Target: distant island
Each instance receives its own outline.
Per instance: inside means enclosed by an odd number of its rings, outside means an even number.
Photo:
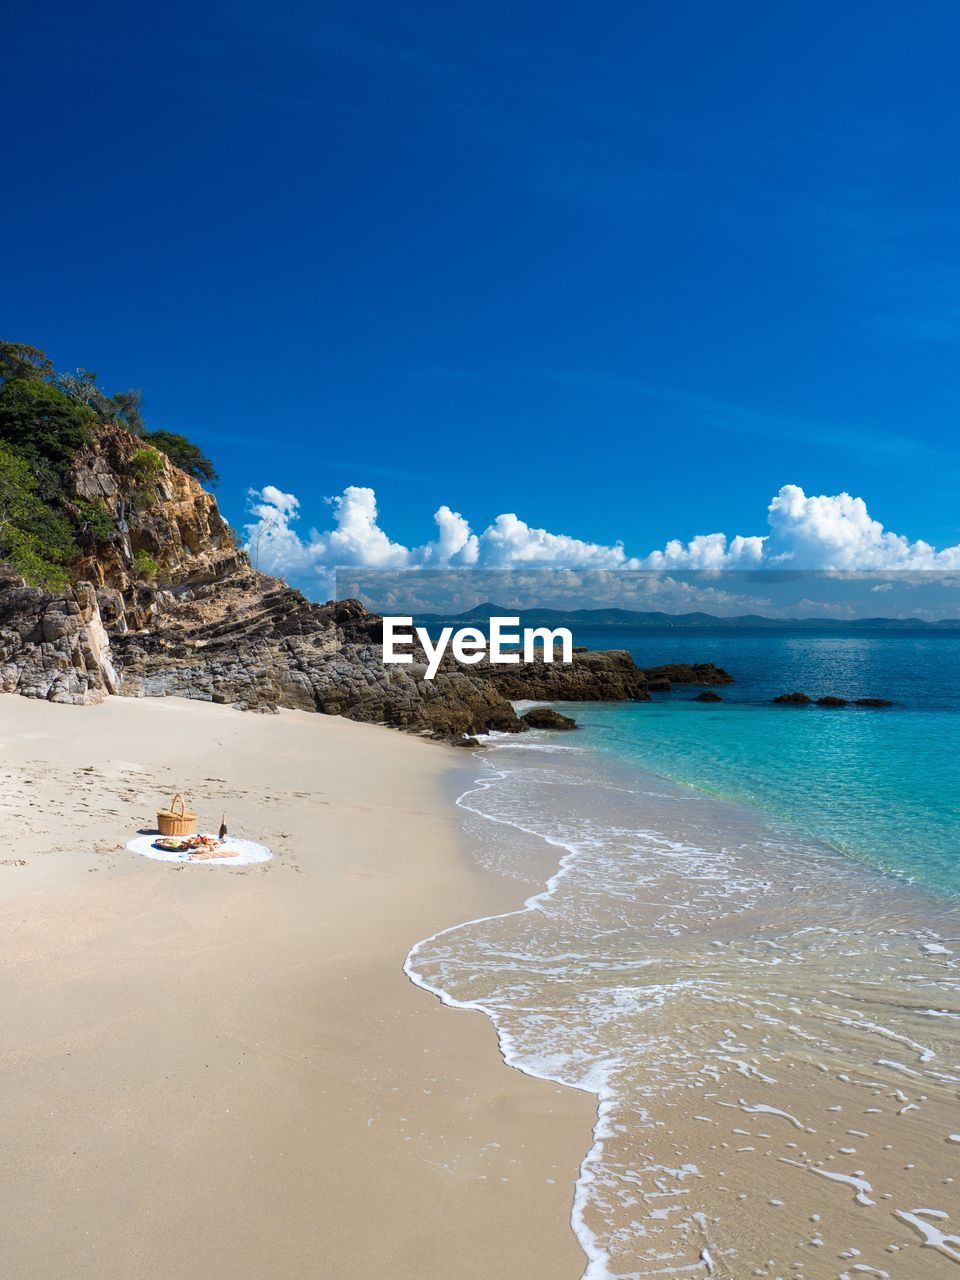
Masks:
[[[615,608],[567,610],[551,608],[517,609],[486,602],[467,611],[455,614],[423,613],[417,615],[417,621],[424,625],[487,623],[492,616],[519,617],[521,626],[550,626],[645,629],[816,630],[826,629],[836,633],[874,631],[926,631],[960,630],[960,618],[929,621],[917,618],[902,619],[877,617],[843,620],[824,617],[792,618],[773,618],[755,614],[722,616],[701,612],[671,614],[659,611],[637,611]]]

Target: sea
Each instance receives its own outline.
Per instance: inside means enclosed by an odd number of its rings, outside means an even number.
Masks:
[[[579,1168],[570,1171],[571,1227],[582,1245],[586,1280],[661,1276],[790,1277],[795,1280],[960,1277],[960,634],[662,630],[581,630],[576,643],[629,650],[640,666],[712,660],[735,677],[716,703],[695,702],[696,688],[678,687],[643,704],[564,704],[579,730],[489,736],[456,800],[467,846],[479,866],[517,882],[517,909],[502,916],[458,923],[413,947],[405,965],[410,978],[451,1006],[484,1010],[496,1026],[503,1060],[514,1069],[596,1095],[597,1120]],[[776,706],[774,696],[795,690],[821,696],[889,698],[889,708]]]

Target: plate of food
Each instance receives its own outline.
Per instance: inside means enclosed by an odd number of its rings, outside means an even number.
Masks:
[[[198,835],[186,837],[158,837],[153,843],[155,848],[165,852],[188,854],[199,851],[208,852],[219,847],[220,842],[216,837],[208,835]]]

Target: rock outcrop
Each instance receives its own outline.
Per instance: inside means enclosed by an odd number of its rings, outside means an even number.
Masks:
[[[109,694],[118,692],[118,679],[112,663],[108,638],[102,624],[94,588],[89,582],[79,582],[56,595],[27,585],[10,570],[0,566],[0,691],[63,703],[88,704],[101,702]]]
[[[571,665],[536,661],[504,666],[484,662],[466,669],[446,655],[433,680],[426,680],[427,656],[415,647],[411,665],[385,665],[382,661],[382,620],[355,600],[316,605],[282,582],[253,571],[243,552],[233,552],[222,577],[192,574],[180,581],[151,587],[101,587],[113,628],[103,626],[93,585],[81,582],[58,596],[0,577],[0,689],[59,701],[94,702],[115,691],[130,696],[184,696],[265,712],[284,707],[341,715],[453,740],[489,731],[522,732],[531,727],[569,728],[576,722],[558,712],[539,707],[519,718],[512,700],[575,701],[648,700],[647,679],[626,651],[577,651]],[[134,629],[129,620],[139,618],[147,623]]]
[[[432,681],[425,680],[426,660],[408,665],[383,665],[380,641],[380,619],[353,600],[318,606],[275,580],[251,573],[219,587],[211,598],[197,596],[148,630],[115,637],[115,658],[124,678],[124,692],[134,696],[176,695],[233,704],[244,709],[270,711],[285,707],[333,714],[453,738],[494,729],[522,731],[512,707],[493,687],[457,669],[441,669]]]
[[[520,718],[529,728],[553,730],[571,730],[577,727],[575,719],[558,712],[554,709],[549,707],[534,707],[523,713]]]
[[[700,685],[704,686],[727,685],[734,683],[733,677],[726,671],[712,663],[699,664],[670,664],[642,669],[648,683],[664,681],[671,685]]]
[[[711,689],[707,689],[695,696],[694,701],[708,703],[718,703],[723,701],[720,695]]]
[[[234,704],[244,709],[270,711],[282,706],[335,714],[449,738],[495,730],[520,733],[530,726],[515,713],[510,700],[530,697],[552,701],[645,698],[644,679],[627,654],[621,652],[578,654],[570,666],[537,662],[504,667],[483,663],[465,669],[447,654],[432,680],[426,680],[427,656],[415,645],[410,664],[385,665],[382,661],[382,619],[352,600],[316,605],[282,583],[249,570],[208,588],[194,587],[172,607],[162,599],[150,628],[114,636],[113,648],[126,693],[135,696],[177,695]]]
[[[105,625],[114,632],[150,626],[161,600],[159,592],[185,593],[221,581],[250,568],[245,555],[239,550],[235,535],[221,515],[215,498],[159,451],[144,448],[143,443],[119,426],[101,426],[75,460],[71,479],[77,500],[103,504],[117,525],[114,534],[86,554],[75,568],[75,576],[95,583]],[[138,553],[153,563],[156,573],[148,578],[138,564]]]
[[[500,695],[509,700],[528,699],[542,701],[648,701],[649,697],[646,677],[626,650],[593,651],[577,648],[572,654],[572,662],[566,665],[559,660],[559,649],[553,662],[546,662],[541,655],[529,663],[493,664],[485,660],[471,668],[477,678],[494,687]]]
[[[788,694],[783,694],[773,699],[774,703],[801,706],[812,704],[813,699],[805,693],[798,691]],[[850,700],[835,695],[827,695],[816,699],[816,705],[825,708],[842,708],[851,705]],[[872,697],[854,699],[852,705],[856,706],[880,708],[894,706],[893,702],[887,699]]]
[[[648,700],[651,683],[723,684],[731,677],[711,664],[639,670],[627,651],[575,651],[572,662],[459,665],[447,654],[433,680],[426,680],[427,656],[415,646],[410,665],[383,664],[381,619],[353,600],[317,605],[281,581],[256,572],[220,513],[216,501],[198,482],[120,426],[102,426],[75,459],[68,504],[80,520],[94,503],[100,515],[86,552],[72,570],[77,584],[58,595],[32,589],[8,576],[0,581],[0,688],[59,701],[92,702],[118,691],[128,696],[178,695],[263,711],[285,707],[335,714],[455,740],[491,730],[522,732],[531,726],[513,710],[513,700],[564,701]],[[552,712],[555,728],[570,718]]]

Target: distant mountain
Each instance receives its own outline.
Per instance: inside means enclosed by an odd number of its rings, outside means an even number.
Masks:
[[[771,618],[756,614],[722,617],[703,612],[673,614],[657,611],[636,611],[614,608],[572,610],[548,609],[515,610],[488,601],[467,611],[452,615],[425,613],[417,616],[419,624],[466,625],[473,623],[487,623],[492,616],[519,616],[521,626],[552,626],[639,629],[690,629],[803,630],[824,629],[839,632],[923,630],[960,630],[960,618],[930,622],[919,619],[896,619],[881,617],[846,620],[818,617],[798,619]]]

